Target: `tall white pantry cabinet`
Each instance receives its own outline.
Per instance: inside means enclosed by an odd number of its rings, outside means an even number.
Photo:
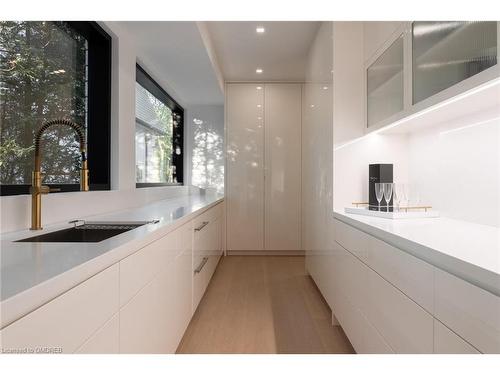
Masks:
[[[301,140],[302,118],[302,83],[227,83],[226,88],[226,116],[227,164],[226,190],[227,218],[227,250],[232,251],[295,251],[301,249]]]

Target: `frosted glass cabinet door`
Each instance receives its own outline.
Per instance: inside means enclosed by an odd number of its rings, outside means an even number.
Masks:
[[[397,39],[379,56],[377,60],[370,65],[367,70],[367,118],[368,126],[371,126],[403,110],[404,104],[404,77],[403,73],[404,45],[403,34]]]
[[[301,223],[300,219],[301,213],[301,97],[302,84],[266,84],[265,89],[265,186],[265,250],[301,250]]]
[[[227,170],[226,202],[227,206],[227,250],[264,250],[264,133],[264,85],[252,84],[227,84],[226,90],[227,156],[226,154]]]
[[[413,22],[412,56],[413,60],[413,104],[417,103],[472,76],[497,64],[497,22],[476,21],[472,22],[462,21],[435,21],[433,22]]]

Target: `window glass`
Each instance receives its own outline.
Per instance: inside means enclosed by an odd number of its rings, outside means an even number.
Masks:
[[[88,43],[84,37],[63,22],[13,22],[1,21],[0,26],[0,121],[1,125],[0,166],[0,184],[6,185],[30,184],[33,167],[33,143],[34,133],[45,121],[60,118],[68,118],[82,125],[87,126],[87,65]],[[79,182],[80,155],[77,141],[73,130],[66,127],[54,127],[45,133],[43,140],[42,172],[44,176],[44,183],[72,184]]]
[[[497,22],[471,21],[434,21],[432,22],[413,22],[413,103],[417,103],[459,82],[491,67],[497,63]]]
[[[175,184],[182,183],[182,146],[183,136],[182,109],[139,67],[137,71],[138,81],[136,85],[136,133],[135,137],[136,159],[136,184]]]
[[[367,70],[367,110],[368,126],[378,123],[403,110],[404,102],[403,57],[403,37],[401,36],[389,47],[383,53]]]

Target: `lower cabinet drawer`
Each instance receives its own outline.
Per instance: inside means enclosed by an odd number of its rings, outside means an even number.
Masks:
[[[371,349],[362,349],[371,352],[387,352],[385,345],[397,353],[433,353],[433,317],[417,304],[367,266],[352,254],[338,245],[334,245],[333,258],[332,262],[335,286],[333,311],[341,323],[350,339],[356,340],[353,335],[357,335],[360,343],[362,337],[364,341],[370,342],[370,336],[374,335],[374,342],[367,347]],[[361,333],[356,333],[360,326],[365,326],[367,336],[361,336]],[[346,309],[351,310],[350,312],[343,311]],[[357,349],[363,344],[359,343]],[[378,336],[383,338],[381,342]],[[343,326],[347,323],[348,327]]]
[[[221,205],[219,204],[209,210],[193,221],[193,300],[192,304],[194,312],[203,296],[217,265],[222,253],[221,226]]]
[[[87,280],[10,325],[0,331],[0,344],[4,352],[10,350],[31,350],[35,352],[46,349],[54,349],[63,353],[73,353],[117,312],[119,307],[119,266],[115,264]]]
[[[380,275],[403,292],[413,300],[432,314],[434,307],[433,295],[434,267],[427,263],[374,237],[370,237],[369,244],[369,252],[367,264]]]
[[[480,352],[452,331],[442,324],[442,323],[435,319],[434,322],[434,353],[441,354],[480,354]]]
[[[433,316],[428,313],[421,307],[406,296],[400,291],[381,277],[371,269],[368,269],[367,286],[366,294],[367,298],[365,314],[367,318],[377,329],[384,338],[387,343],[393,348],[396,353],[433,353]]]
[[[444,271],[436,270],[435,275],[435,316],[448,327],[476,348],[483,353],[500,353],[500,297],[492,294]]]
[[[120,306],[124,305],[142,288],[153,279],[154,276],[160,272],[167,263],[172,261],[180,252],[179,245],[179,231],[178,229],[147,245],[119,262],[120,268]]]
[[[119,354],[119,315],[117,312],[110,320],[87,340],[76,352],[78,354]]]
[[[212,255],[207,255],[202,257],[202,256],[193,257],[194,262],[193,264],[194,268],[193,273],[193,312],[195,311],[205,292],[217,265],[221,255],[216,256]]]
[[[335,240],[346,249],[364,261],[368,258],[368,253],[369,241],[371,236],[355,228],[350,225],[346,224],[339,220],[334,220],[334,228]]]
[[[174,353],[178,344],[175,332],[175,310],[177,301],[174,300],[175,277],[173,266],[170,265],[156,275],[153,280],[142,289],[124,306],[120,310],[120,352],[130,354],[165,354]]]
[[[392,349],[384,340],[374,327],[370,323],[359,309],[350,304],[349,300],[345,297],[343,293],[336,293],[334,299],[333,308],[333,312],[349,339],[357,353],[362,354],[391,354],[395,352]]]

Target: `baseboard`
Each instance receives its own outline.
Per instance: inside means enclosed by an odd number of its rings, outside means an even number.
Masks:
[[[231,255],[236,256],[234,255],[243,256],[257,256],[255,255],[262,256],[305,256],[305,250],[227,250],[226,255],[231,256]]]

